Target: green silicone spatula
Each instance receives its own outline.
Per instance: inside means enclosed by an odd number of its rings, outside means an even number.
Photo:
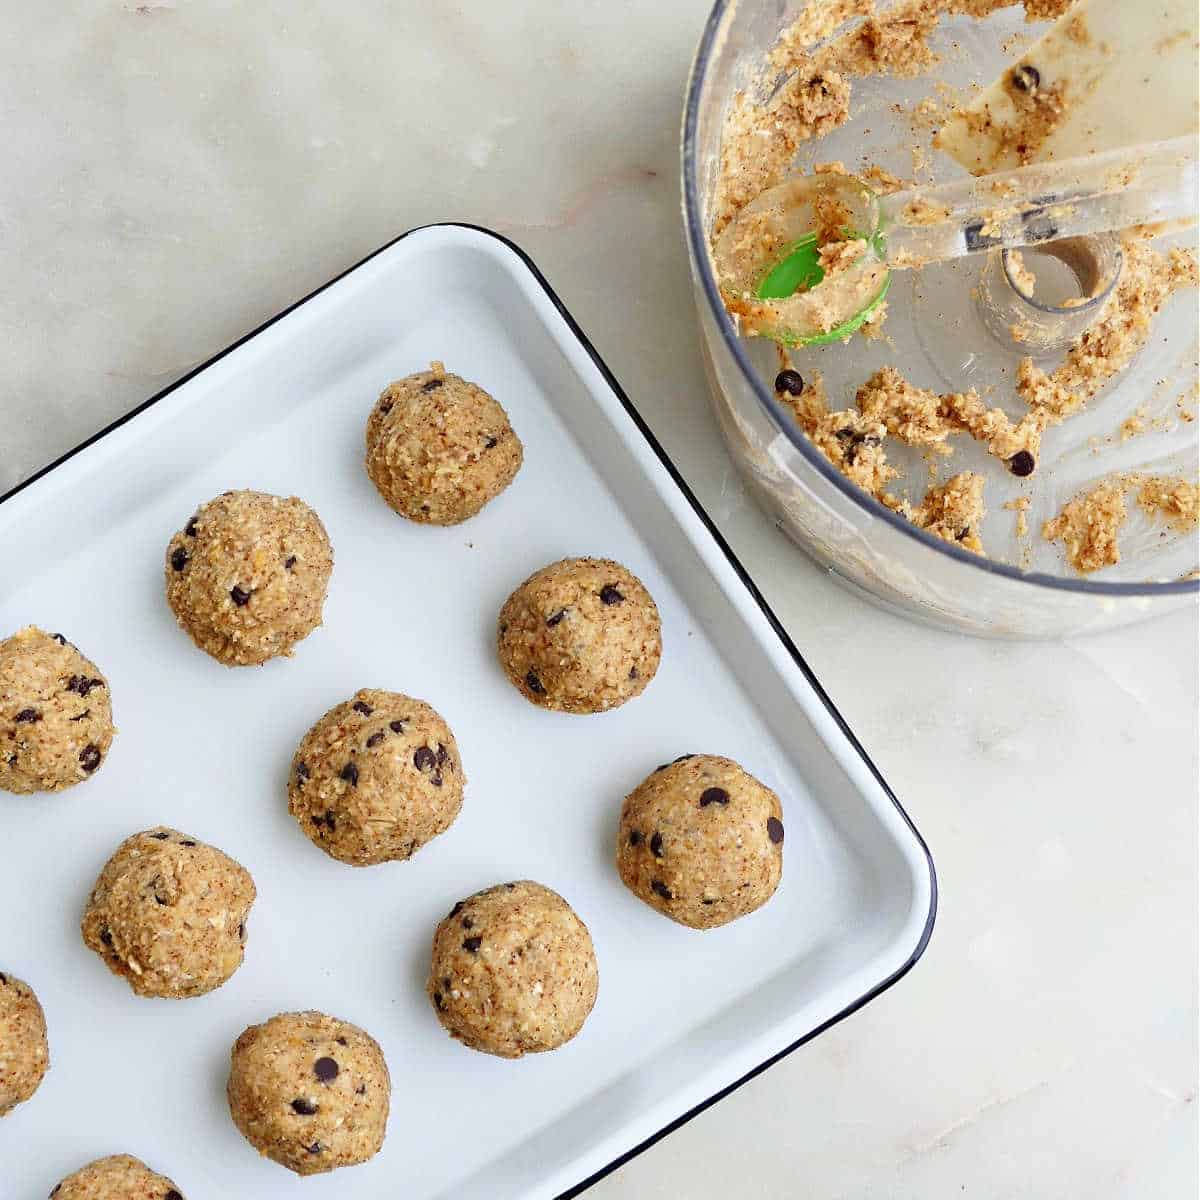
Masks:
[[[787,344],[817,344],[845,338],[867,320],[886,296],[891,272],[993,249],[1011,249],[1049,241],[1156,223],[1185,223],[1196,219],[1198,175],[1195,138],[1185,136],[1161,143],[1120,148],[1082,158],[1035,164],[996,174],[968,177],[946,184],[880,196],[856,176],[832,173],[794,177],[758,196],[720,236],[714,251],[723,289],[762,303],[768,315],[758,330]],[[862,242],[857,261],[827,278],[820,251],[843,240]]]

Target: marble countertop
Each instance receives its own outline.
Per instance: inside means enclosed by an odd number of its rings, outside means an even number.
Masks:
[[[1190,611],[1104,638],[1054,645],[993,644],[936,633],[880,612],[845,592],[789,545],[746,499],[708,411],[679,216],[676,149],[683,87],[706,0],[464,3],[373,0],[72,2],[7,6],[0,58],[0,240],[6,265],[0,300],[0,492],[404,229],[438,219],[464,219],[507,233],[536,259],[720,525],[928,840],[940,869],[941,913],[927,956],[902,983],[598,1184],[596,1200],[751,1197],[886,1198],[1072,1196],[1143,1199],[1197,1194],[1197,1061],[1196,616]]]

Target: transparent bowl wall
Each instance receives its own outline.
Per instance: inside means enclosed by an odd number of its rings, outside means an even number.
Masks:
[[[1152,583],[1104,582],[1032,573],[980,558],[917,529],[847,481],[820,455],[774,398],[769,382],[777,368],[773,347],[763,340],[739,339],[719,297],[708,251],[709,207],[714,190],[723,126],[731,96],[754,78],[779,33],[804,6],[757,0],[719,0],[708,19],[690,76],[684,119],[682,154],[684,214],[705,365],[716,416],[734,458],[756,499],[795,542],[848,586],[888,608],[943,628],[989,637],[1052,638],[1105,630],[1166,613],[1196,602],[1200,580]]]

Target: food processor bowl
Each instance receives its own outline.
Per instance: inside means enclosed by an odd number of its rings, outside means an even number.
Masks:
[[[1137,578],[1136,567],[1123,567],[1120,578],[1087,578],[1053,562],[1054,548],[1040,545],[1034,570],[1013,552],[985,558],[938,538],[892,511],[842,476],[805,436],[794,416],[775,399],[772,382],[781,365],[779,349],[765,338],[741,338],[720,297],[709,245],[727,113],[737,91],[755,87],[771,47],[806,5],[768,0],[717,0],[705,26],[689,79],[682,133],[683,212],[707,376],[717,421],[752,495],[791,539],[848,587],[889,609],[944,629],[997,638],[1046,639],[1103,631],[1193,605],[1200,592],[1200,580],[1180,576]],[[860,383],[876,366],[891,362],[903,371],[918,357],[927,376],[950,361],[969,367],[975,355],[964,351],[965,332],[921,309],[921,272],[907,272],[908,309],[896,323],[896,338],[823,347],[822,372],[833,363],[853,363]],[[948,17],[935,45],[962,86],[990,81],[1010,59],[1011,48],[1032,41],[1018,5],[980,22],[964,17]],[[900,113],[933,88],[931,80],[856,79],[851,124],[873,109],[871,125],[884,125],[889,112]],[[1184,340],[1169,367],[1139,358],[1129,372],[1183,373],[1194,381],[1194,297],[1177,299],[1174,327],[1155,331],[1154,352],[1162,356],[1161,342]],[[1075,463],[1073,470],[1039,472],[1039,485],[1060,505],[1084,473],[1103,475],[1103,461],[1081,464],[1078,446],[1063,458]],[[1178,433],[1155,447],[1171,468],[1195,474],[1195,428],[1177,423]],[[987,487],[1000,489],[989,502],[991,529],[1011,529],[1013,513],[1004,511],[1005,488],[1017,484],[993,461]],[[958,292],[960,308],[968,307],[985,257],[973,256],[945,286]],[[809,161],[847,157],[847,142],[829,138],[801,147]],[[1098,440],[1091,426],[1082,426],[1089,445]],[[849,403],[831,396],[831,408]],[[1104,419],[1114,425],[1114,408]]]

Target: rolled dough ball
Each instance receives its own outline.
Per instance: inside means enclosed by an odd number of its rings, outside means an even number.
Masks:
[[[521,881],[494,886],[456,904],[436,930],[427,990],[439,1020],[451,1036],[474,1049],[511,1059],[557,1048],[578,1034],[595,1003],[598,987],[598,968],[589,931],[567,902],[555,892],[535,882]]]
[[[115,735],[108,683],[97,667],[60,634],[48,634],[32,625],[0,642],[0,790],[23,794],[60,791],[92,776],[102,764]]]
[[[360,867],[405,858],[451,826],[461,808],[466,780],[454,735],[444,720],[430,705],[402,694],[375,689],[361,689],[353,698],[334,707],[308,731],[294,754],[288,787],[289,809],[311,841],[337,860]]]
[[[46,1025],[43,1011],[33,991],[26,983],[5,972],[0,972],[0,1118],[31,1097],[37,1090],[50,1064]]]
[[[383,392],[369,417],[366,434],[366,469],[384,500],[399,514],[415,521],[450,526],[468,520],[510,485],[523,463],[523,446],[501,405],[479,386],[447,372],[441,362],[434,362],[430,369],[391,383]]]
[[[621,564],[606,559],[578,558],[561,560],[537,571],[516,589],[503,606],[498,619],[498,651],[501,664],[512,683],[531,702],[543,708],[581,714],[601,712],[618,706],[639,695],[657,672],[662,653],[661,624],[655,602],[641,582]]]
[[[770,899],[781,880],[783,831],[781,803],[777,795],[729,758],[709,755],[687,755],[652,772],[624,801],[617,839],[617,868],[624,883],[646,903],[677,922],[700,930],[720,926],[756,910]]]
[[[93,1161],[60,1182],[50,1194],[52,1200],[185,1200],[183,1194],[170,1179],[153,1171],[139,1160],[129,1155],[117,1155]]]
[[[363,1029],[317,1011],[281,1014],[245,1030],[233,1047],[227,1091],[232,1120],[243,1135],[260,1153],[304,1177],[362,1163],[374,1156],[383,1144],[389,1112],[391,1081],[380,1046]]]
[[[84,943],[97,953],[114,974],[124,977],[137,995],[177,999],[203,995],[223,985],[242,964],[248,915],[257,893],[251,876],[240,864],[215,848],[179,831],[161,826],[131,836],[123,842],[105,866],[91,892],[81,925]]]
[[[254,665],[292,652],[294,646],[321,624],[323,605],[333,564],[332,550],[325,528],[316,513],[301,500],[252,491],[229,491],[202,505],[167,547],[165,565],[166,595],[178,622],[199,648],[226,665]]]

